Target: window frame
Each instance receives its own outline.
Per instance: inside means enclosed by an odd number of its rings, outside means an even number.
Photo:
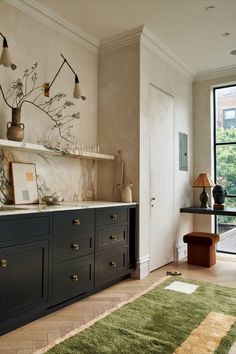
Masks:
[[[214,121],[213,128],[214,129],[213,134],[213,140],[214,147],[213,151],[214,155],[214,182],[216,183],[217,174],[216,171],[217,164],[216,161],[216,152],[217,146],[224,146],[235,145],[236,147],[236,141],[230,142],[216,142],[216,129],[217,123],[216,118],[216,91],[220,89],[232,87],[236,87],[236,84],[230,84],[232,85],[218,86],[213,88],[213,117]],[[236,194],[227,194],[227,197],[232,198],[236,198]]]
[[[216,92],[217,90],[231,87],[236,87],[236,84],[229,84],[231,85],[226,85],[218,86],[213,88],[213,148],[214,160],[213,158],[214,164],[214,182],[216,183],[217,178],[217,174],[216,172],[217,168],[216,157],[217,146],[226,146],[235,145],[236,147],[236,141],[232,142],[225,142],[217,143],[216,138],[217,120],[216,113]],[[217,252],[222,253],[232,254],[235,255],[236,253],[234,252],[217,250]],[[217,216],[214,216],[214,221],[215,233],[217,230]],[[236,198],[236,194],[227,194],[227,198]]]

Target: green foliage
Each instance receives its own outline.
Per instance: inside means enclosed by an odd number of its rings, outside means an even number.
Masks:
[[[228,142],[235,142],[235,145],[223,145],[217,146],[216,154],[217,166],[217,183],[223,185],[226,190],[228,194],[236,194],[236,135],[236,128],[230,129],[217,128],[216,133],[216,139],[217,143]]]
[[[227,129],[221,128],[217,128],[216,131],[216,142],[218,143],[235,142],[236,142],[236,128]]]
[[[236,128],[229,129],[217,128],[216,131],[216,143],[222,143],[235,142],[235,145],[223,145],[217,146],[216,152],[217,174],[217,183],[223,185],[227,192],[227,194],[236,194]],[[217,216],[217,224],[226,224],[231,225],[231,229],[235,223],[235,217],[223,216]],[[236,208],[236,198],[226,198],[225,203],[225,207],[230,208]],[[221,233],[227,230],[228,228],[221,227],[223,229],[218,231]]]

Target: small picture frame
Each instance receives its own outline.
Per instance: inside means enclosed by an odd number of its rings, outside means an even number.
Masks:
[[[38,195],[36,180],[36,168],[35,164],[31,163],[19,163],[13,162],[11,163],[13,183],[14,199],[14,204],[34,204],[39,202]]]

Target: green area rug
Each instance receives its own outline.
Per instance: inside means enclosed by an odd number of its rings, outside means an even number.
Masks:
[[[171,277],[152,290],[132,302],[127,304],[83,331],[50,349],[47,353],[55,354],[145,354],[158,353],[163,354],[182,353],[193,353],[190,349],[186,351],[176,351],[177,348],[190,337],[192,331],[197,328],[211,312],[219,314],[231,315],[236,317],[236,289],[219,286],[204,282],[195,281],[179,277]],[[221,354],[228,353],[231,346],[236,339],[236,324],[233,319],[233,323],[227,333],[219,342],[215,350],[207,353],[213,352],[217,354]],[[187,294],[171,290],[164,289],[165,287],[175,281],[194,284],[200,286],[191,294]],[[209,342],[208,335],[214,329],[209,325],[208,333],[205,333],[205,340]],[[200,350],[198,354],[206,353]]]

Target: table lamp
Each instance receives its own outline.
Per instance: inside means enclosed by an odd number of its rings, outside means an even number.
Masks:
[[[209,196],[207,192],[205,190],[206,187],[214,187],[215,185],[210,176],[206,173],[203,173],[199,174],[193,185],[194,188],[203,188],[203,190],[201,194],[200,195],[200,199],[201,203],[200,207],[203,208],[208,208],[208,202]]]

